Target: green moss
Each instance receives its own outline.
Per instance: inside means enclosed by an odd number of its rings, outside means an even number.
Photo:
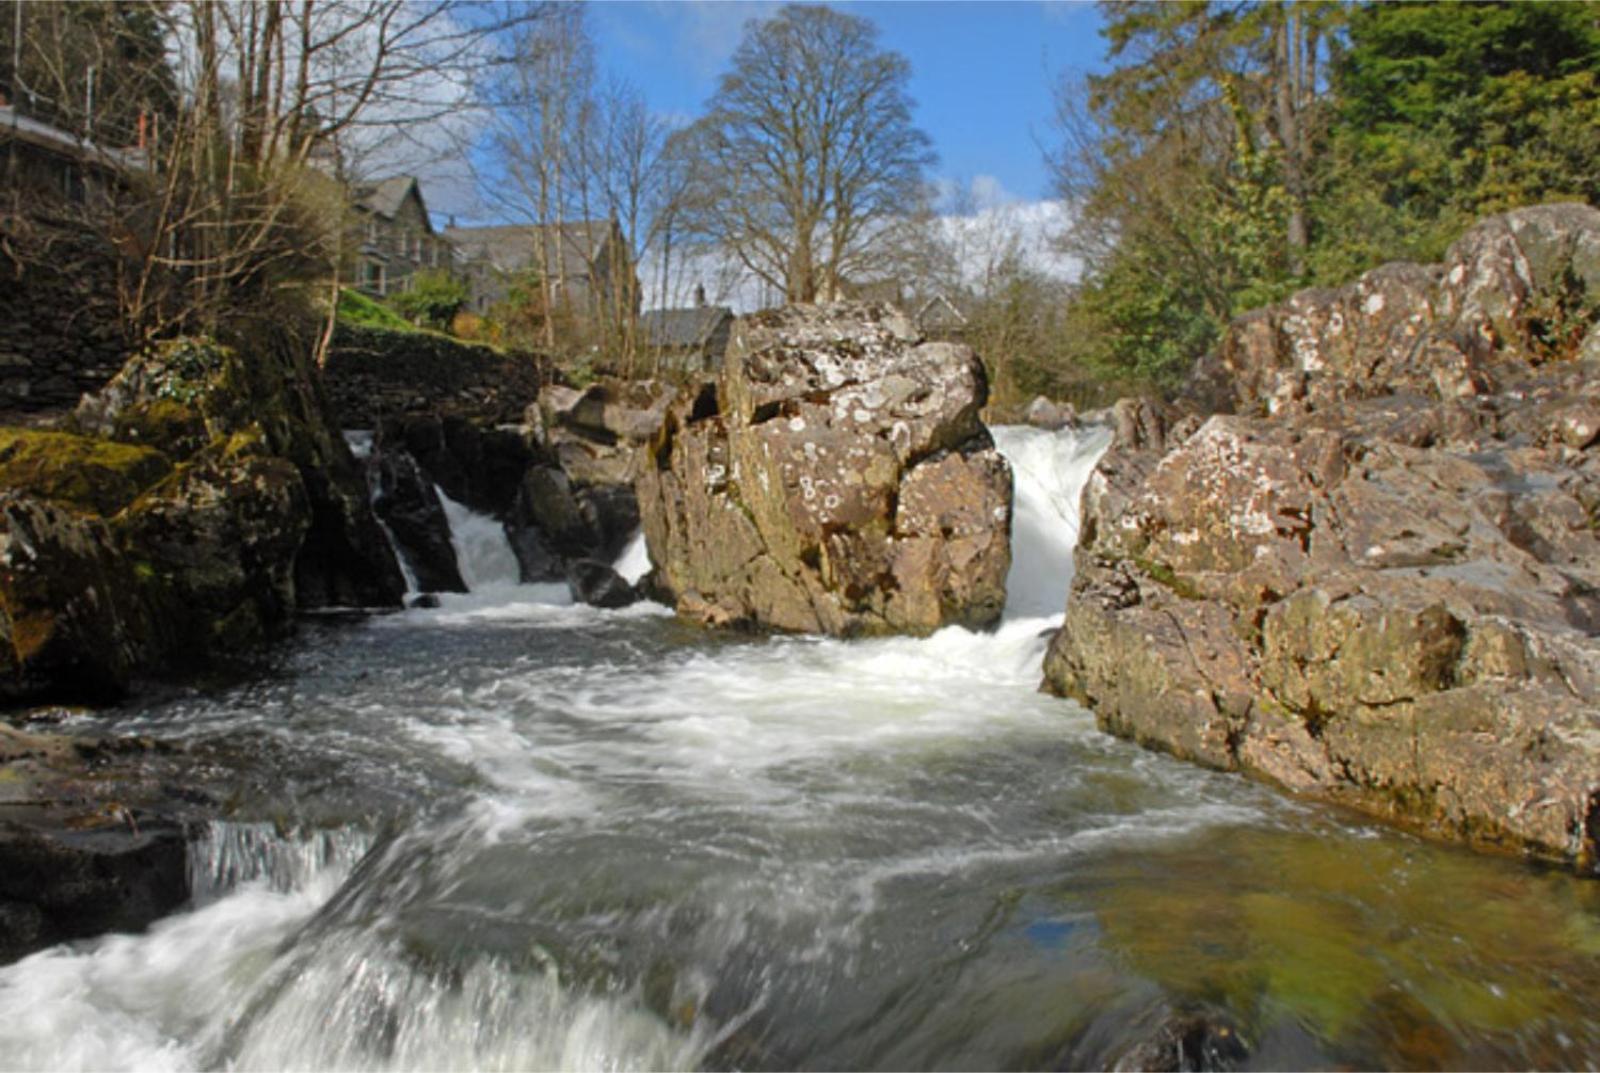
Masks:
[[[54,431],[0,428],[0,486],[17,489],[82,511],[108,516],[116,513],[172,471],[172,462],[165,454],[152,448]]]
[[[1139,558],[1133,558],[1133,564],[1153,580],[1167,588],[1180,598],[1186,600],[1201,600],[1205,598],[1204,593],[1190,581],[1175,572],[1170,566],[1156,561]]]

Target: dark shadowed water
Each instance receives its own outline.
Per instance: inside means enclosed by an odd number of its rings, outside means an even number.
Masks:
[[[502,583],[480,562],[478,591],[433,610],[307,630],[279,672],[247,686],[122,714],[119,730],[179,737],[250,759],[233,804],[241,822],[219,825],[196,855],[196,906],[149,931],[51,950],[0,970],[0,1068],[224,1068],[1043,1068],[1107,1066],[1174,1021],[1190,1026],[1188,1058],[1263,1067],[1592,1067],[1600,1062],[1600,884],[1434,845],[1099,735],[1087,711],[1036,692],[1048,613],[1062,601],[1075,493],[1099,444],[1018,431],[1001,438],[1019,469],[1018,556],[1008,623],[991,635],[949,630],[928,639],[854,642],[721,637],[680,625],[657,607],[610,613],[558,605],[556,592]]]

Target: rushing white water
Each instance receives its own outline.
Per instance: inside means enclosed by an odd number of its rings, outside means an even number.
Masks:
[[[490,516],[478,513],[452,499],[436,486],[437,493],[449,525],[458,568],[466,585],[475,592],[487,589],[502,590],[520,585],[520,569],[502,523]]]
[[[1072,575],[1072,558],[1079,530],[1079,500],[1085,483],[1112,438],[1109,429],[1094,425],[1077,434],[1055,432],[1024,426],[1004,426],[993,429],[995,443],[1012,467],[1014,492],[1012,547],[1012,565],[1007,578],[1007,618],[1059,616],[1063,612]]]
[[[996,436],[1017,474],[1012,604],[998,630],[849,642],[811,637],[744,638],[687,629],[652,604],[615,612],[564,605],[565,586],[518,586],[499,525],[449,505],[473,593],[354,629],[323,629],[285,679],[123,715],[126,732],[269,743],[283,764],[269,808],[316,813],[319,825],[219,824],[194,852],[195,907],[147,931],[52,949],[0,970],[0,1069],[586,1069],[1105,1066],[1151,1016],[1154,968],[1118,936],[1143,934],[1143,918],[1120,917],[1131,897],[1172,885],[1174,912],[1220,888],[1248,909],[1292,868],[1284,845],[1331,846],[1340,877],[1381,839],[1234,781],[1099,735],[1087,711],[1035,692],[1047,626],[1061,614],[1079,491],[1104,437],[999,429]],[[1149,926],[1214,946],[1239,912],[1192,917],[1205,928],[1167,924],[1165,901]],[[1445,895],[1439,941],[1419,963],[1455,956],[1464,902]],[[1410,932],[1382,907],[1362,902],[1373,939]],[[1299,995],[1294,973],[1257,1005],[1270,1012]],[[1261,872],[1237,871],[1249,837],[1266,840]],[[1284,1065],[1336,1064],[1301,1041]],[[1565,1025],[1579,1052],[1543,1064],[1573,1065],[1596,1036]],[[1274,979],[1228,966],[1226,980]],[[1317,917],[1350,911],[1337,897]],[[1214,956],[1178,947],[1177,960]]]
[[[620,576],[631,585],[636,585],[651,570],[653,565],[650,558],[645,535],[641,528],[631,539],[619,555],[613,567]]]

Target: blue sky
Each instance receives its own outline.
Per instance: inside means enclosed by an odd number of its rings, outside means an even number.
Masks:
[[[882,46],[902,53],[912,65],[911,93],[917,102],[916,122],[932,139],[941,159],[933,174],[966,187],[976,183],[981,200],[1013,199],[1030,202],[1052,196],[1039,145],[1051,143],[1052,88],[1063,70],[1096,70],[1103,52],[1098,13],[1092,4],[907,0],[855,0],[831,5],[872,20],[880,29]],[[745,21],[776,11],[778,4],[745,0],[600,0],[588,8],[589,26],[598,46],[600,71],[633,81],[656,112],[689,119],[698,115],[738,42]]]

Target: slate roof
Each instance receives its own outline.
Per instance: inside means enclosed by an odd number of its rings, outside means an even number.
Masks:
[[[391,220],[395,217],[408,194],[417,184],[415,176],[397,175],[371,183],[359,185],[354,188],[354,203],[357,207]],[[421,198],[420,188],[417,188],[417,197]],[[428,216],[424,205],[424,217]]]
[[[731,319],[733,315],[731,308],[722,306],[703,306],[696,307],[650,310],[641,315],[639,325],[646,346],[669,348],[697,348],[703,346],[726,319]]]
[[[586,278],[616,226],[610,220],[590,220],[543,225],[509,225],[463,228],[448,228],[442,233],[467,260],[481,260],[504,272],[513,272],[543,264],[546,250],[554,246],[560,257],[560,275]]]

